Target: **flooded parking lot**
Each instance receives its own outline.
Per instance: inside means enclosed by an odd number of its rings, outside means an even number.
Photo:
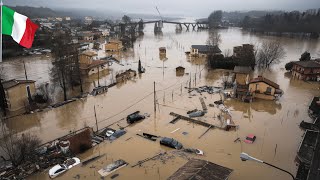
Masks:
[[[95,127],[94,104],[96,108],[98,126],[101,128],[118,121],[112,128],[117,129],[128,125],[125,120],[121,120],[129,114],[138,110],[144,113],[149,113],[150,117],[141,122],[127,127],[127,134],[112,143],[108,142],[99,145],[79,156],[81,160],[100,154],[106,154],[102,158],[84,167],[77,166],[56,179],[101,179],[98,170],[118,159],[123,159],[130,165],[116,172],[120,175],[116,179],[166,179],[191,158],[199,158],[208,160],[234,170],[229,180],[260,179],[291,179],[288,175],[282,172],[254,162],[242,162],[239,157],[241,152],[245,152],[289,171],[295,174],[296,170],[295,156],[303,133],[298,125],[302,120],[309,121],[307,109],[312,97],[320,94],[320,84],[316,83],[292,80],[284,68],[285,63],[298,59],[303,52],[307,50],[315,57],[320,57],[320,41],[280,37],[262,36],[249,34],[237,28],[232,28],[219,30],[222,40],[220,46],[222,52],[235,46],[247,43],[257,44],[265,40],[279,40],[286,50],[286,56],[281,62],[270,69],[263,72],[256,71],[255,74],[261,74],[279,84],[284,94],[278,102],[271,101],[257,100],[249,104],[233,99],[227,99],[224,104],[230,109],[233,122],[239,126],[238,130],[228,132],[217,129],[211,129],[206,134],[199,138],[208,128],[181,120],[174,124],[168,123],[175,117],[168,115],[171,111],[185,116],[187,111],[197,108],[201,109],[199,97],[203,97],[206,104],[210,104],[220,99],[220,95],[204,93],[191,96],[186,88],[191,76],[193,88],[204,85],[221,86],[224,70],[209,70],[204,59],[191,59],[185,56],[185,51],[189,51],[191,44],[205,44],[208,37],[208,31],[193,31],[176,34],[173,26],[165,25],[162,35],[155,36],[153,32],[153,25],[147,25],[145,29],[145,35],[135,42],[134,48],[125,53],[120,55],[120,64],[124,65],[113,64],[99,82],[108,84],[117,71],[131,68],[137,71],[139,58],[146,69],[146,73],[139,75],[134,79],[125,82],[109,89],[107,93],[95,97],[91,96],[57,108],[4,120],[5,125],[10,129],[20,132],[31,132],[36,134],[45,142],[56,138],[87,125]],[[50,80],[48,73],[51,64],[50,57],[38,56],[31,56],[4,63],[7,71],[23,79],[23,70],[18,68],[21,61],[25,60],[27,70],[32,78],[38,82],[46,82]],[[186,147],[197,148],[204,151],[204,156],[198,156],[189,154],[185,156],[175,150],[160,146],[159,141],[154,142],[141,138],[135,134],[145,132],[164,137],[171,137],[176,139]],[[220,123],[216,116],[221,112],[217,107],[208,107],[208,113],[199,119],[212,124]],[[152,160],[134,168],[130,166],[141,160],[165,151],[169,153],[161,160]],[[249,134],[255,134],[257,138],[253,145],[240,142],[234,142],[238,137],[242,140]],[[97,81],[94,76],[85,80],[86,91],[90,91],[93,87],[93,81]],[[168,59],[164,61],[159,58],[159,47],[166,47]],[[30,179],[49,179],[48,171],[31,176]],[[174,69],[178,66],[183,66],[187,75],[177,77]],[[157,112],[154,112],[154,100],[153,91],[154,81],[156,85]]]

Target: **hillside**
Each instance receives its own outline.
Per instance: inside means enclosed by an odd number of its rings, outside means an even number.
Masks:
[[[53,17],[57,17],[59,16],[58,13],[53,10],[49,8],[39,7],[38,7],[20,6],[17,6],[13,7],[9,7],[16,11],[20,13],[21,14],[25,15],[30,18],[36,18]]]

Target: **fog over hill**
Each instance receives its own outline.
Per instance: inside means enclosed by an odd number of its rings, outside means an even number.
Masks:
[[[85,15],[84,9],[92,12],[96,12],[95,15],[113,15],[118,16],[127,13],[159,15],[154,7],[158,7],[163,16],[180,16],[207,17],[213,10],[234,11],[264,10],[283,10],[288,11],[297,10],[301,11],[307,9],[320,8],[320,0],[242,0],[200,0],[196,1],[188,0],[157,0],[159,1],[151,0],[114,0],[116,1],[106,0],[3,0],[5,5],[16,6],[24,6],[47,7],[54,10],[67,9],[77,9],[84,12],[80,13]]]

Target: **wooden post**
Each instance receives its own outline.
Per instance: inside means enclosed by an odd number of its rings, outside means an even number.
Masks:
[[[97,130],[95,131],[98,131],[98,124],[97,120],[96,111],[95,104],[94,107],[94,112],[96,123],[96,128]]]
[[[172,90],[172,103],[173,101],[173,96],[174,90]]]
[[[191,88],[191,74],[190,72],[190,76],[189,87],[189,91]]]
[[[27,81],[28,80],[27,73],[25,65],[25,61],[23,61],[24,69],[25,73],[25,77]]]
[[[156,114],[156,94],[155,85],[155,81],[154,83],[154,111]]]

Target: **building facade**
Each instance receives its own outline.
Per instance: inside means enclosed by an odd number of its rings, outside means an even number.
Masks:
[[[19,111],[26,112],[26,111],[29,106],[32,95],[34,94],[36,90],[35,85],[35,81],[31,80],[17,80],[13,79],[8,81],[2,82],[3,89],[5,93],[5,97],[8,111]]]
[[[255,99],[256,98],[268,100],[275,100],[278,96],[282,95],[282,90],[280,90],[279,85],[268,79],[261,76],[258,76],[258,77],[251,80],[249,84],[249,91]]]
[[[123,49],[123,45],[122,42],[117,40],[118,41],[109,41],[105,46],[105,50],[111,52],[117,52],[122,50]]]
[[[220,54],[221,52],[221,51],[218,46],[204,45],[192,45],[191,48],[189,56],[194,57],[207,57],[208,54]]]
[[[307,61],[299,61],[293,62],[292,73],[292,77],[300,80],[313,81],[320,81],[320,64],[319,60],[311,60]]]

